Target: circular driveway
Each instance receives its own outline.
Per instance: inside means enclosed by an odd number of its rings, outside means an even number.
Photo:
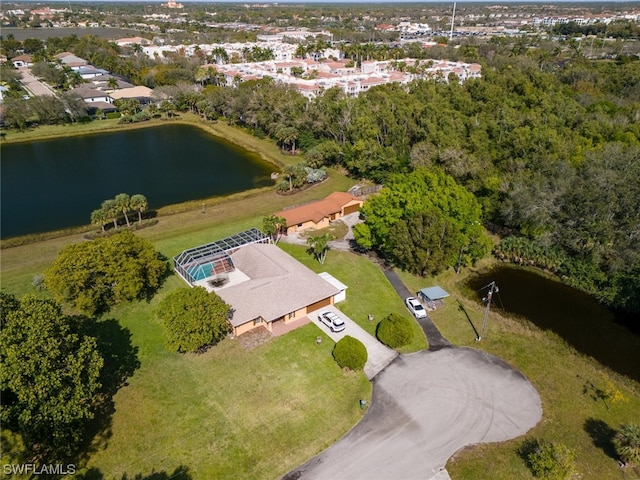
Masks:
[[[285,476],[286,480],[305,479],[349,480],[354,479],[413,479],[448,478],[444,467],[448,459],[457,451],[466,445],[502,441],[522,435],[538,423],[542,416],[541,402],[537,392],[525,377],[500,359],[475,349],[451,347],[432,352],[424,351],[411,355],[399,357],[375,378],[371,405],[362,420],[337,443]]]

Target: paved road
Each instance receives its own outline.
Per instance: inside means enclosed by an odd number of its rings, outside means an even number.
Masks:
[[[445,479],[449,476],[444,468],[447,461],[456,451],[470,444],[502,441],[522,435],[538,423],[542,413],[540,398],[528,380],[500,359],[474,349],[453,347],[434,351],[424,351],[398,358],[375,378],[371,405],[362,420],[336,444],[286,475],[285,480],[353,480]]]
[[[430,351],[435,351],[446,347],[450,347],[451,343],[444,337],[441,334],[431,319],[428,316],[425,318],[417,320],[425,333]],[[384,274],[403,301],[409,296],[415,296],[415,294],[411,293],[393,270],[382,269]]]
[[[55,94],[48,85],[42,82],[32,75],[28,67],[19,67],[18,69],[22,75],[21,82],[25,88],[29,91],[32,96],[55,96]]]
[[[385,346],[361,327],[355,322],[334,306],[330,306],[309,314],[309,318],[327,335],[335,342],[347,335],[351,336],[361,341],[367,349],[368,359],[364,369],[365,374],[370,381],[372,379],[398,356],[397,352]],[[318,320],[317,314],[327,310],[331,310],[342,318],[345,322],[346,327],[344,331],[340,332],[333,332],[325,325]]]

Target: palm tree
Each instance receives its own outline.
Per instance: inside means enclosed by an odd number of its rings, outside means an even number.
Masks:
[[[118,89],[118,82],[116,78],[114,77],[110,77],[107,82],[107,87],[112,90],[114,90]]]
[[[142,220],[142,213],[148,209],[148,202],[145,196],[141,194],[136,194],[131,197],[130,202],[130,207],[138,212],[139,222],[143,221]]]
[[[324,264],[329,247],[328,242],[332,240],[333,236],[329,233],[325,233],[324,235],[316,236],[311,236],[307,239],[307,243],[309,246],[307,253],[314,256],[319,262],[319,263]]]
[[[115,204],[124,215],[128,227],[130,226],[130,222],[128,218],[127,212],[131,211],[131,199],[129,195],[125,193],[121,193],[116,196],[114,200]]]
[[[107,199],[101,204],[101,209],[104,213],[106,218],[113,220],[114,228],[117,229],[118,227],[117,220],[120,214],[120,210],[113,199]]]
[[[276,137],[278,141],[282,142],[283,146],[286,145],[291,145],[291,151],[292,155],[295,155],[295,147],[296,141],[299,135],[298,130],[294,127],[280,126],[275,132]]]
[[[279,239],[283,233],[283,230],[286,229],[286,222],[285,218],[273,215],[269,215],[263,218],[263,230],[271,237],[273,241],[277,244]]]
[[[621,426],[620,430],[616,434],[613,441],[617,452],[620,458],[626,463],[640,465],[640,425],[636,424],[628,423]]]
[[[108,217],[105,211],[101,208],[100,209],[94,210],[91,214],[91,223],[95,225],[100,225],[101,229],[104,234],[105,231],[105,223],[107,219],[108,221]]]

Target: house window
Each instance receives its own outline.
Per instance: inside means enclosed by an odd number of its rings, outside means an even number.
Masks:
[[[295,317],[295,312],[292,312],[288,314],[288,318],[289,320]]]
[[[255,324],[253,325],[257,325],[260,324],[262,320],[261,317],[256,317],[258,318],[255,318],[253,322]]]
[[[300,228],[304,225],[301,223],[300,223],[296,226],[299,228]]]

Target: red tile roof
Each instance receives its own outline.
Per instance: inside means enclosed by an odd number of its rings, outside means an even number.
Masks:
[[[287,227],[309,221],[318,222],[324,218],[332,214],[339,213],[344,205],[354,200],[360,200],[346,192],[334,192],[322,200],[280,211],[273,214],[285,218],[287,222]]]

